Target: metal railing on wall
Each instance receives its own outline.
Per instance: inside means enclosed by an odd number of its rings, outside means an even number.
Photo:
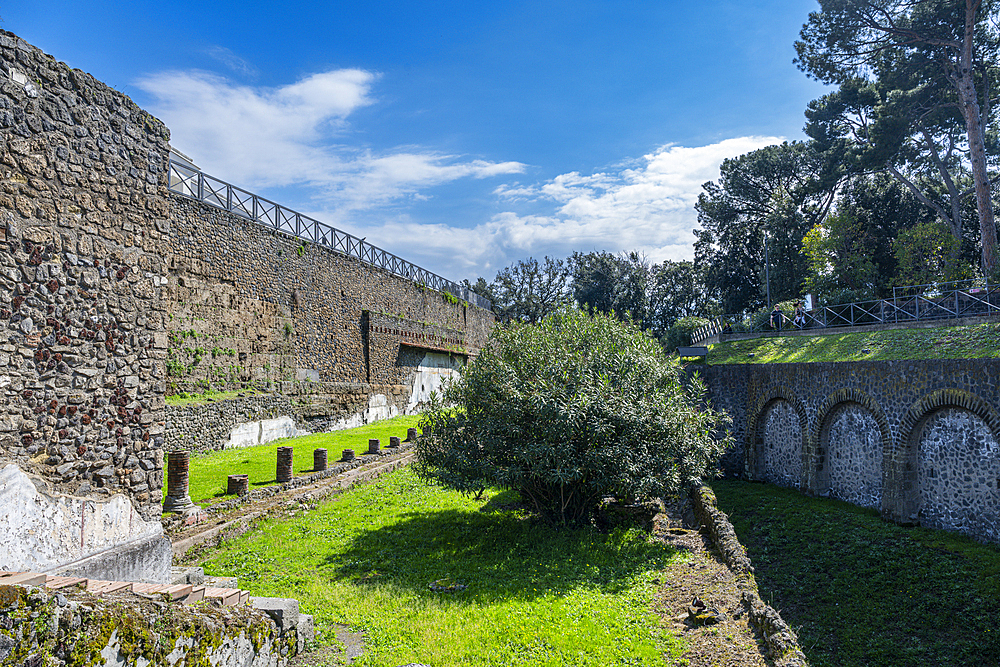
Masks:
[[[887,299],[831,305],[805,311],[805,321],[799,326],[792,321],[793,313],[783,313],[788,319],[783,321],[781,329],[787,331],[810,330],[883,324],[896,324],[922,321],[956,319],[975,316],[1000,315],[1000,285],[974,281],[909,286],[894,288],[892,299]],[[774,331],[771,326],[769,312],[752,315],[738,314],[724,315],[692,332],[692,344],[723,334],[738,334]]]
[[[362,239],[337,229],[303,214],[294,211],[171,159],[169,163],[169,191],[233,213],[272,230],[299,238],[361,261],[434,290],[447,293],[486,310],[492,310],[493,304],[487,299],[458,284],[375,246]]]

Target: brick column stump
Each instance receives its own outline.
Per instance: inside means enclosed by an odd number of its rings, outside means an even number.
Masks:
[[[227,479],[227,495],[246,495],[249,491],[249,483],[247,474],[237,474],[235,475],[229,475]]]
[[[189,496],[189,451],[177,451],[168,452],[167,489],[167,494],[163,506],[163,511],[181,513],[188,511],[196,507]]]
[[[281,483],[291,481],[293,474],[293,447],[277,447],[276,482]]]
[[[323,471],[327,470],[328,452],[326,448],[318,448],[314,450],[314,471]]]

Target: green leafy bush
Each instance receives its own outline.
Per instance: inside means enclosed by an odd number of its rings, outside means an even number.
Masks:
[[[661,339],[664,350],[669,354],[673,353],[677,347],[686,347],[692,344],[691,337],[693,332],[700,327],[710,324],[711,320],[704,318],[692,316],[677,318]]]
[[[633,326],[606,315],[564,308],[535,325],[519,324],[495,328],[490,341],[457,381],[446,388],[443,400],[435,399],[420,421],[425,434],[418,442],[417,474],[459,491],[476,492],[487,486],[518,490],[524,500],[546,518],[561,525],[585,523],[600,500],[610,494],[628,502],[677,492],[686,484],[709,474],[729,440],[716,436],[725,416],[702,405],[703,385],[696,377],[686,387],[681,383],[678,363],[665,357],[658,343]]]

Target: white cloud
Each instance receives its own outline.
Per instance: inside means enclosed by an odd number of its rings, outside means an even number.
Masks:
[[[250,190],[293,185],[311,187],[317,199],[336,207],[338,219],[353,209],[365,209],[408,196],[423,198],[419,190],[463,178],[480,178],[521,172],[524,166],[515,162],[494,163],[410,147],[375,155],[352,136],[347,118],[358,108],[375,103],[370,93],[378,75],[359,69],[342,69],[313,74],[295,83],[275,88],[241,86],[217,75],[200,71],[175,71],[149,75],[136,83],[155,98],[152,109],[171,128],[173,145],[191,156],[205,172]]]
[[[484,276],[488,278],[513,261],[530,256],[566,257],[574,251],[641,251],[652,261],[690,259],[693,254],[693,229],[698,225],[695,204],[705,182],[718,179],[721,161],[784,140],[780,137],[753,136],[734,138],[698,148],[666,145],[623,169],[586,175],[571,171],[539,184],[504,184],[493,191],[508,209],[468,230],[440,225],[422,225],[403,218],[365,229],[369,239],[415,262],[452,278]],[[518,211],[531,207],[532,213]]]
[[[575,251],[641,251],[652,261],[691,258],[696,214],[694,207],[703,182],[717,179],[720,162],[783,139],[763,136],[739,137],[700,147],[667,145],[637,159],[591,174],[569,172],[539,183],[510,182],[494,189],[497,213],[478,223],[422,224],[411,219],[400,201],[427,201],[430,188],[462,179],[483,179],[525,172],[522,162],[489,162],[411,145],[377,153],[363,144],[348,122],[353,111],[376,102],[372,92],[379,75],[355,68],[315,73],[289,85],[272,88],[239,85],[217,75],[198,71],[166,72],[145,77],[137,84],[156,99],[151,109],[170,126],[174,143],[210,174],[251,190],[297,186],[313,199],[314,217],[353,232],[384,248],[450,278],[491,276],[500,268],[528,255],[565,257]]]
[[[250,62],[234,53],[230,49],[220,46],[213,46],[205,50],[207,55],[221,63],[231,70],[240,75],[253,78],[259,74],[256,69]]]

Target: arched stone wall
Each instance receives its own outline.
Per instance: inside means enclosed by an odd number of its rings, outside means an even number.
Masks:
[[[817,494],[841,499],[864,507],[881,509],[884,471],[884,462],[892,444],[889,426],[881,408],[870,396],[853,387],[838,390],[829,396],[820,407],[815,420],[816,430],[814,434],[815,452],[811,462],[815,474],[812,490]]]
[[[872,412],[862,405],[854,402],[843,402],[836,405],[819,431],[816,493],[851,502],[860,506],[878,509],[881,507],[883,450],[877,422]]]
[[[900,361],[733,365],[704,367],[703,372],[712,405],[729,413],[739,440],[731,455],[742,461],[747,478],[770,481],[820,495],[831,495],[863,506],[878,507],[884,518],[903,524],[918,524],[961,532],[982,540],[1000,544],[1000,359],[937,359]]]
[[[749,477],[797,489],[802,487],[804,442],[807,432],[807,419],[801,404],[787,388],[779,387],[763,403],[747,431],[750,441],[748,448],[747,472]]]
[[[908,430],[905,442],[907,465],[914,470],[916,482],[910,503],[915,507],[922,525],[959,532],[990,541],[1000,541],[1000,444],[997,440],[998,422],[996,411],[977,395],[950,389],[932,393],[919,401],[909,410],[904,423]]]

